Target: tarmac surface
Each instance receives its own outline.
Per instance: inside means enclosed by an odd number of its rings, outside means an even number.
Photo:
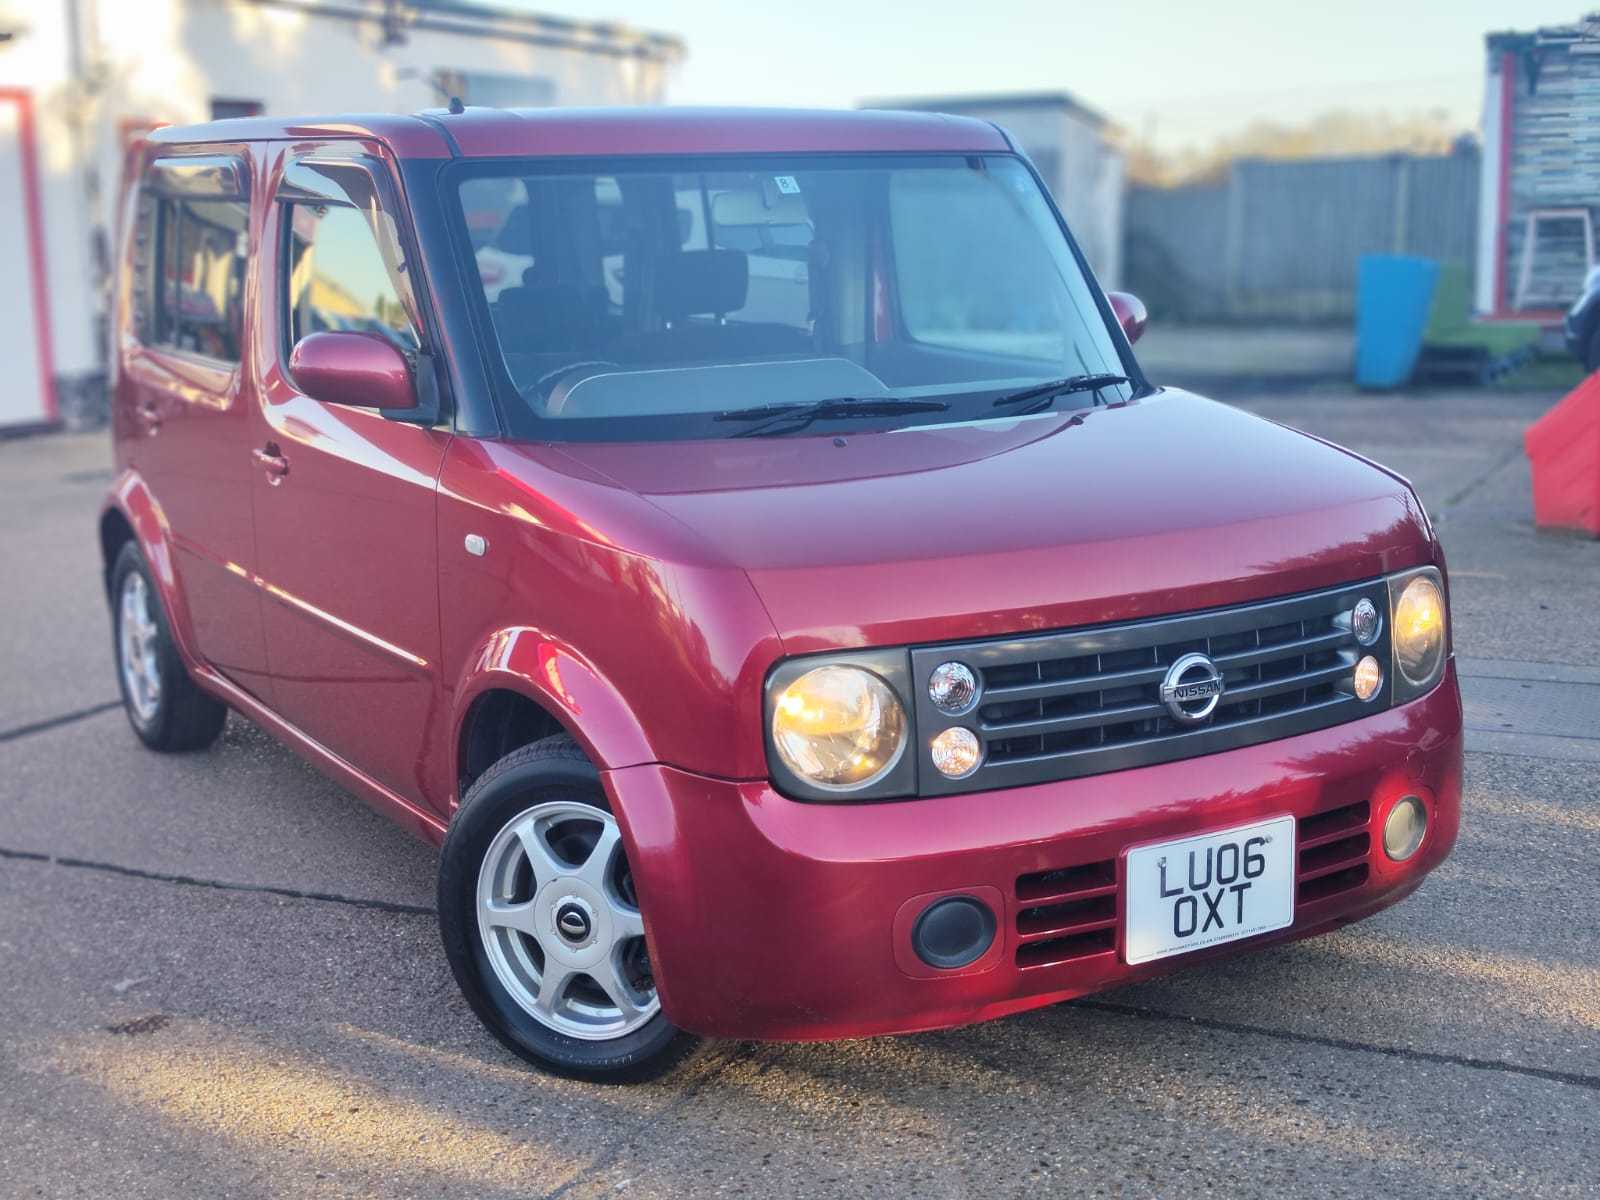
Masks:
[[[117,708],[93,520],[111,471],[105,434],[0,441],[0,550],[8,619],[0,632],[0,1197],[861,1195],[1596,1196],[1600,1176],[1600,543],[1534,532],[1521,432],[1555,397],[1470,392],[1379,398],[1315,389],[1245,398],[1246,407],[1350,446],[1411,476],[1434,515],[1449,554],[1469,744],[1463,832],[1453,857],[1408,901],[1338,933],[995,1023],[935,1034],[820,1045],[711,1043],[668,1079],[619,1090],[530,1074],[482,1031],[454,989],[432,918],[434,855],[238,717],[209,752],[168,758],[142,751]]]

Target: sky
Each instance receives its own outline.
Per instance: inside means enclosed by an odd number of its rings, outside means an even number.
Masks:
[[[845,0],[509,0],[521,7],[583,19],[605,19],[681,35],[689,50],[668,91],[670,103],[851,107],[866,98],[1063,89],[1164,150],[1201,146],[1262,116],[1294,124],[1331,109],[1385,110],[1396,116],[1441,108],[1460,129],[1476,129],[1483,96],[1484,32],[1573,22],[1592,0],[1345,0],[1330,4],[1293,0],[1119,0],[1036,2],[1032,0],[889,2]]]

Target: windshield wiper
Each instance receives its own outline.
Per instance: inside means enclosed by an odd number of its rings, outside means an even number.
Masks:
[[[1018,413],[1028,413],[1048,409],[1059,395],[1087,392],[1095,392],[1095,403],[1100,403],[1098,392],[1105,387],[1132,383],[1129,378],[1118,374],[1103,373],[1099,374],[1082,374],[1054,380],[1004,395],[992,402],[995,407],[1008,407],[1014,405],[1026,405]]]
[[[780,432],[784,433],[800,431],[819,419],[851,419],[948,410],[949,404],[940,401],[891,398],[857,399],[849,396],[803,403],[767,405],[725,411],[714,416],[716,421],[753,421],[757,423],[730,436],[748,437]]]

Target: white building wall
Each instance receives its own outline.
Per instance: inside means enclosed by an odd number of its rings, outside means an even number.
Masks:
[[[29,118],[26,98],[9,91],[0,91],[0,213],[15,214],[15,219],[0,222],[0,279],[30,296],[38,282],[33,215],[39,207],[33,186],[28,128]],[[0,427],[44,423],[51,418],[53,385],[43,346],[46,334],[43,313],[23,311],[10,320],[0,321],[0,362],[6,363],[6,379],[0,386]]]
[[[617,54],[606,47],[639,48],[650,35],[576,27],[568,35],[592,49],[537,43],[513,20],[474,33],[461,17],[437,18],[455,30],[408,25],[397,43],[385,40],[379,0],[282,0],[264,5],[243,0],[0,0],[0,27],[19,31],[0,47],[0,86],[26,87],[33,95],[37,123],[56,372],[67,377],[96,373],[103,363],[99,325],[125,142],[141,128],[209,121],[213,99],[260,101],[267,116],[414,111],[443,105],[452,91],[470,91],[472,76],[495,77],[497,98],[516,91],[516,77],[530,80],[528,95],[566,106],[661,103],[675,50]],[[0,321],[9,306],[25,301],[14,287],[0,293]],[[371,16],[357,20],[344,15],[363,10]],[[410,9],[424,21],[435,19],[424,10]]]
[[[210,119],[212,98],[261,101],[267,115],[409,112],[443,105],[449,99],[451,77],[476,73],[551,81],[551,102],[567,106],[659,103],[663,98],[666,67],[639,59],[426,28],[409,28],[399,44],[385,44],[381,24],[318,13],[319,6],[256,5],[235,0],[145,0],[101,7],[100,47],[110,70],[98,139],[107,180],[114,180],[121,163],[115,125],[125,119],[147,119],[163,123],[192,123]]]
[[[32,97],[54,369],[58,376],[79,374],[98,369],[100,355],[92,313],[98,274],[92,255],[92,243],[84,234],[91,224],[89,202],[83,186],[82,165],[87,154],[76,118],[80,103],[77,90],[68,86],[73,64],[65,4],[14,2],[0,4],[0,27],[23,31],[0,47],[0,86],[23,88]],[[12,320],[12,306],[32,303],[22,280],[7,280],[0,294],[0,320]],[[20,220],[22,215],[6,213],[3,219]]]

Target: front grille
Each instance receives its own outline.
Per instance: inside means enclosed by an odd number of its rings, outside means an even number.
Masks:
[[[924,794],[942,794],[1071,778],[1216,752],[1318,729],[1386,708],[1390,696],[1387,678],[1376,697],[1363,703],[1354,696],[1350,680],[1361,650],[1349,630],[1348,612],[1363,595],[1386,613],[1388,600],[1382,579],[1317,593],[1193,614],[1002,641],[918,648],[912,652],[913,679],[918,683],[918,728],[926,732],[961,723],[977,734],[984,750],[980,768],[962,780],[946,780],[925,757],[919,773]],[[1190,652],[1207,655],[1222,673],[1224,692],[1215,710],[1198,726],[1177,721],[1160,698],[1160,688],[1174,662]],[[931,706],[924,687],[935,666],[950,660],[965,662],[982,683],[977,709],[961,718],[947,718]],[[1387,629],[1369,651],[1388,664]]]

